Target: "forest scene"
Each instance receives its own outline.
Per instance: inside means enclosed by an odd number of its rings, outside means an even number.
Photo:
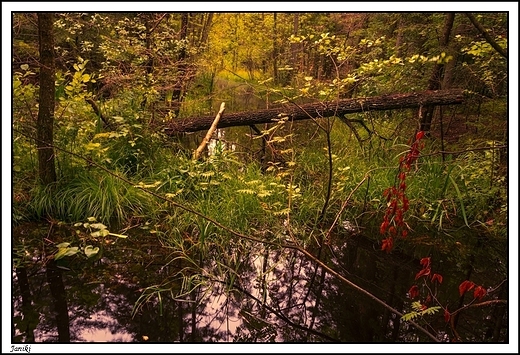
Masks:
[[[437,343],[508,344],[511,316],[509,309],[509,62],[509,16],[504,12],[11,12],[12,66],[11,159],[11,191],[11,346],[40,343]]]

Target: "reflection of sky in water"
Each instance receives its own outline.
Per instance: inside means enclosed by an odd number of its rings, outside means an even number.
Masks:
[[[356,294],[347,294],[330,274],[322,275],[321,270],[293,250],[267,251],[259,245],[250,247],[248,254],[238,256],[241,268],[237,273],[235,284],[241,291],[229,290],[229,285],[224,282],[211,282],[198,289],[181,302],[174,302],[166,291],[162,299],[165,314],[159,316],[159,300],[153,296],[139,315],[132,319],[131,314],[136,301],[146,287],[162,282],[177,272],[173,264],[164,269],[165,254],[160,254],[161,247],[157,244],[157,250],[140,260],[137,254],[125,255],[114,253],[113,258],[105,257],[97,264],[85,270],[78,268],[63,272],[63,280],[67,294],[67,304],[70,323],[71,342],[139,343],[148,341],[150,345],[154,342],[236,342],[298,341],[307,332],[307,341],[327,341],[322,335],[309,336],[306,329],[299,329],[292,324],[319,332],[330,330],[331,337],[342,336],[336,332],[337,327],[344,327],[341,331],[355,333],[359,329],[369,329],[362,321],[366,319],[381,324],[380,314],[367,313],[361,314],[359,309],[370,313],[373,304],[369,299],[365,301]],[[53,303],[44,269],[28,271],[34,306],[40,317],[40,322],[34,332],[35,342],[54,342],[58,338],[53,312]],[[362,263],[373,263],[372,254],[362,259],[357,251],[350,257],[348,253],[348,243],[342,241],[331,247],[335,256],[330,260],[339,269],[346,267],[353,272],[364,269]],[[15,296],[13,300],[14,316],[21,316],[22,305],[19,286],[13,273]],[[205,265],[209,276],[219,265],[209,257]],[[373,287],[388,287],[391,278],[383,277]],[[196,323],[195,340],[191,337],[193,319]],[[193,308],[195,296],[198,303],[195,312]],[[309,286],[312,282],[314,287],[310,293]],[[261,307],[264,299],[267,308]]]
[[[134,336],[122,330],[114,332],[109,329],[109,325],[115,322],[117,323],[111,316],[106,315],[104,311],[99,311],[91,316],[90,320],[86,320],[83,326],[78,327],[72,323],[70,328],[74,329],[78,338],[77,341],[82,342],[131,342],[134,340]],[[104,329],[92,323],[98,323],[108,324]]]
[[[248,267],[240,271],[235,284],[252,295],[237,297],[238,293],[227,290],[228,285],[212,282],[196,291],[198,305],[195,316],[197,337],[203,342],[268,341],[284,342],[292,335],[291,325],[272,312],[274,310],[296,324],[317,329],[329,319],[315,310],[316,296],[308,293],[309,281],[315,271],[313,265],[303,258],[297,258],[293,250],[269,251],[266,255],[264,247],[256,246],[243,258],[250,262]],[[71,338],[71,342],[143,342],[148,338],[152,341],[170,342],[179,340],[177,332],[158,333],[168,317],[170,323],[180,316],[172,305],[161,317],[158,312],[159,304],[156,297],[151,298],[146,310],[148,319],[131,318],[132,309],[143,288],[163,279],[168,272],[158,264],[140,269],[143,275],[136,279],[135,264],[125,254],[126,262],[119,262],[106,257],[88,272],[94,276],[91,289],[87,287],[88,283],[80,284],[70,271],[64,271],[63,278],[67,292]],[[57,333],[51,317],[52,302],[49,295],[45,295],[48,304],[38,309],[41,321],[34,333],[36,342],[56,341]],[[190,341],[193,319],[191,297],[183,303],[183,327],[184,341]],[[339,291],[329,274],[324,279],[325,287],[320,290],[323,297]],[[81,300],[89,295],[94,298],[94,304],[84,305]],[[49,292],[42,272],[43,282],[42,292]],[[164,296],[162,302],[172,304],[172,300]],[[262,309],[262,299],[270,309]],[[211,269],[217,266],[210,262],[206,266]],[[19,300],[14,307],[21,307]],[[164,271],[156,278],[160,270]],[[321,272],[318,268],[318,277]]]

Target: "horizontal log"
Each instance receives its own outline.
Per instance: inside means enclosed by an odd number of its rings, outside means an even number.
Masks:
[[[464,99],[463,90],[456,89],[452,90],[440,90],[401,94],[395,94],[362,98],[347,99],[327,102],[322,102],[298,105],[287,104],[278,108],[223,114],[218,124],[218,128],[237,126],[246,126],[264,123],[273,123],[284,117],[293,121],[326,117],[339,117],[349,114],[370,111],[393,110],[397,109],[416,108],[423,106],[451,105],[463,103]],[[210,129],[215,116],[200,116],[173,120],[167,123],[164,129],[165,133],[171,135],[184,132],[193,132]]]

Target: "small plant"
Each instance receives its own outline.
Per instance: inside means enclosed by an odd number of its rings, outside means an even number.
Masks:
[[[394,238],[399,237],[406,238],[408,234],[409,228],[404,219],[404,214],[409,208],[409,201],[405,194],[407,186],[406,181],[407,174],[410,170],[413,164],[418,159],[420,151],[423,147],[421,141],[424,136],[424,131],[419,131],[416,135],[414,140],[407,154],[401,157],[398,172],[396,185],[386,189],[383,194],[387,202],[387,209],[384,216],[383,221],[380,227],[380,234],[387,237],[382,242],[382,249],[388,253],[393,250]]]
[[[429,315],[434,315],[439,311],[443,310],[444,321],[449,324],[454,335],[454,340],[458,342],[461,338],[456,329],[455,318],[459,313],[472,307],[477,307],[488,306],[497,303],[505,303],[505,300],[495,299],[483,301],[484,297],[488,296],[492,292],[498,289],[503,282],[496,287],[487,289],[483,286],[468,280],[461,282],[458,288],[460,298],[472,290],[473,299],[468,303],[464,305],[461,304],[459,308],[449,312],[448,305],[443,306],[440,299],[438,290],[443,281],[443,275],[432,272],[431,261],[431,257],[425,257],[420,260],[422,268],[416,275],[414,280],[418,282],[412,286],[408,292],[409,299],[412,300],[411,306],[413,310],[401,316],[403,321],[408,321]],[[422,281],[422,285],[419,285],[418,280]],[[413,300],[420,298],[417,302]]]
[[[87,222],[79,222],[74,224],[74,227],[82,227],[88,231],[88,235],[83,237],[85,244],[93,237],[102,247],[103,243],[109,242],[104,238],[107,236],[114,236],[118,238],[127,238],[127,236],[110,232],[104,224],[97,222],[95,217],[89,217]],[[69,242],[63,242],[55,246],[57,250],[53,255],[54,260],[58,260],[68,256],[72,256],[82,252],[89,260],[100,252],[100,247],[95,247],[91,244],[85,245],[81,247],[74,246]],[[80,235],[85,232],[76,229],[76,234]]]

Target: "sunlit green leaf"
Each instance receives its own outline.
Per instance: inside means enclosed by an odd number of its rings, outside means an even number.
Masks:
[[[99,252],[99,247],[94,247],[91,245],[89,245],[85,247],[84,252],[87,257],[88,258],[89,258],[95,255]]]
[[[57,260],[67,256],[72,256],[78,253],[79,249],[78,247],[68,247],[66,248],[59,248],[58,252],[55,255],[54,259]]]
[[[102,230],[107,228],[108,227],[101,223],[92,223],[94,224],[90,224],[90,227],[95,229],[99,229]]]

